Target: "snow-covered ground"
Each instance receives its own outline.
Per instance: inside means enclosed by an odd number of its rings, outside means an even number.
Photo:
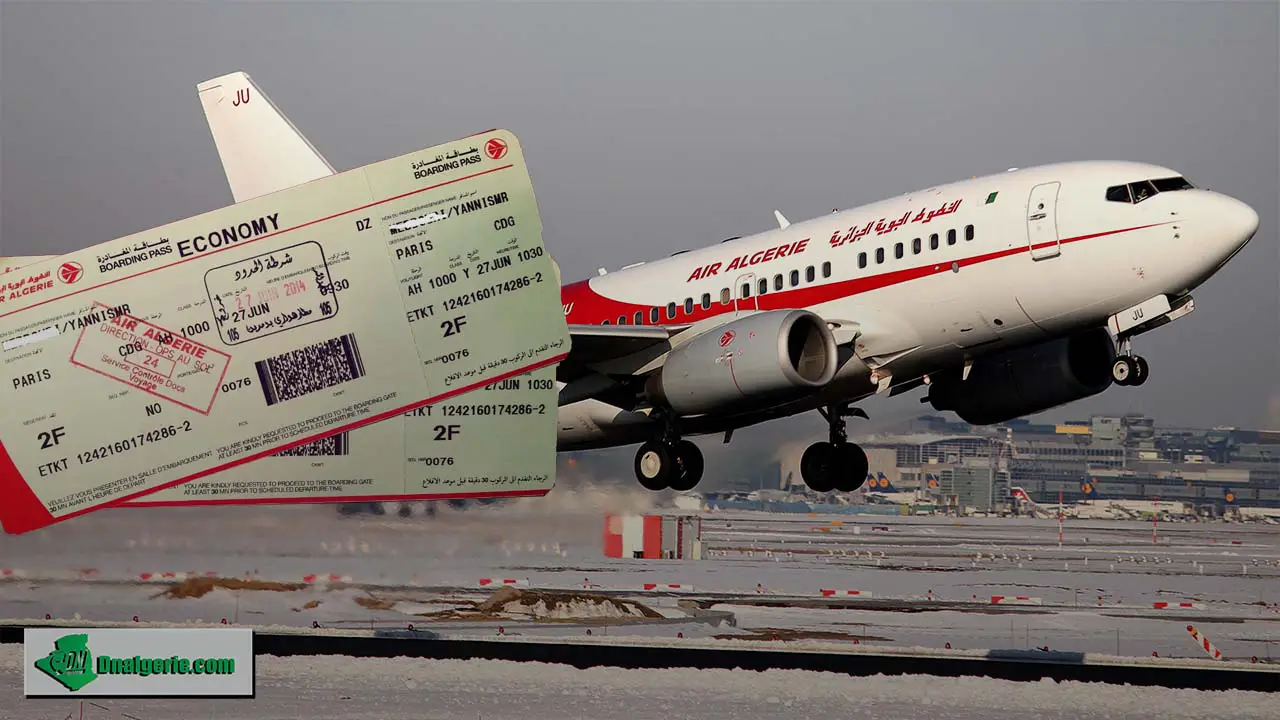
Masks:
[[[1275,718],[1275,694],[1191,691],[1064,682],[1019,683],[989,679],[906,676],[860,678],[807,671],[667,670],[574,669],[566,666],[485,661],[440,661],[334,658],[258,658],[256,699],[198,700],[93,700],[28,700],[21,697],[21,646],[0,646],[0,720],[64,719],[107,720],[215,717],[219,720],[333,719],[352,720],[527,720],[538,717],[595,720],[752,720],[824,717],[915,720],[924,714],[936,720],[1074,720],[1078,718],[1147,718],[1163,720]]]
[[[483,602],[493,591],[479,588],[480,578],[516,578],[535,589],[620,588],[667,619],[648,625],[587,601],[513,607],[486,619],[451,617],[442,632],[494,633],[499,624],[526,634],[586,634],[706,637],[782,629],[841,634],[887,645],[968,648],[1035,647],[1132,655],[1193,656],[1198,651],[1184,628],[1190,619],[1229,657],[1280,657],[1274,626],[1280,618],[1280,533],[1261,525],[1216,523],[1160,523],[1154,544],[1150,522],[1067,520],[1061,549],[1056,521],[994,518],[816,516],[715,513],[702,517],[707,558],[697,561],[610,559],[601,555],[605,512],[645,511],[646,495],[614,490],[556,490],[548,497],[456,512],[444,508],[436,518],[342,517],[330,506],[124,509],[103,511],[22,536],[0,536],[0,567],[24,571],[29,579],[0,581],[0,617],[103,620],[220,621],[241,624],[341,627],[438,626],[427,614]],[[696,592],[818,599],[821,589],[869,591],[875,600],[898,599],[896,610],[765,608],[723,601],[712,609],[735,613],[737,628],[700,622],[678,606],[679,598],[640,592],[642,583],[692,584]],[[286,592],[217,590],[200,598],[157,597],[164,585],[104,583],[138,580],[140,573],[190,572],[297,582],[312,574],[347,576],[356,586],[337,590],[316,586]],[[1041,607],[992,607],[992,595],[1035,597]],[[73,582],[31,581],[57,572],[84,577]],[[932,601],[968,602],[964,609],[928,610]],[[1157,602],[1193,602],[1195,609],[1155,609]],[[431,587],[456,586],[459,591],[428,591]]]

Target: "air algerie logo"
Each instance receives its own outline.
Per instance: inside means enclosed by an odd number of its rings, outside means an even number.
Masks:
[[[64,636],[55,641],[55,648],[45,657],[34,662],[35,667],[72,692],[79,690],[98,677],[93,668],[93,658],[87,644],[88,634],[74,634]]]
[[[58,270],[58,276],[61,281],[67,284],[72,284],[78,281],[83,274],[83,267],[77,262],[69,261],[62,264]]]
[[[729,330],[724,332],[720,339],[719,343],[721,347],[726,347],[733,342],[736,336],[733,331]]]
[[[502,139],[494,138],[487,141],[485,145],[485,152],[490,158],[496,160],[502,158],[506,153],[508,148],[506,143]]]

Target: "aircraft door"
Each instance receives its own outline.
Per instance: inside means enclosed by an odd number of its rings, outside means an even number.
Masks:
[[[737,278],[733,291],[734,295],[735,312],[740,313],[758,310],[758,304],[756,278],[755,273],[747,273]]]
[[[1060,240],[1056,220],[1056,205],[1061,182],[1050,182],[1037,185],[1031,189],[1027,210],[1027,231],[1029,250],[1033,260],[1041,260],[1056,257],[1060,252]]]

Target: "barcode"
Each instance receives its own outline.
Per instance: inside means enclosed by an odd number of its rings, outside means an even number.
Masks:
[[[276,456],[345,456],[350,454],[349,437],[349,432],[343,432],[316,440],[275,453]]]
[[[365,376],[365,371],[354,334],[347,334],[339,337],[287,352],[255,363],[257,372],[267,405],[272,405],[332,387]]]

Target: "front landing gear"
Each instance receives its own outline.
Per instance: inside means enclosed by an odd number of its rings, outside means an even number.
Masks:
[[[847,441],[845,417],[856,416],[866,418],[865,413],[857,409],[851,409],[846,405],[838,405],[821,412],[830,425],[830,441],[815,443],[807,448],[801,459],[800,468],[802,478],[809,488],[820,493],[836,490],[842,492],[854,492],[865,482],[868,469],[868,459],[862,448]]]
[[[704,464],[702,453],[695,444],[687,440],[671,440],[665,439],[645,442],[637,452],[634,463],[635,474],[641,485],[650,491],[659,491],[669,488],[682,492],[692,490],[699,482],[703,474]]]
[[[1139,386],[1145,383],[1149,374],[1148,362],[1143,358],[1133,354],[1130,341],[1126,338],[1121,344],[1121,353],[1115,359],[1111,369],[1112,379],[1117,385],[1126,386]]]

